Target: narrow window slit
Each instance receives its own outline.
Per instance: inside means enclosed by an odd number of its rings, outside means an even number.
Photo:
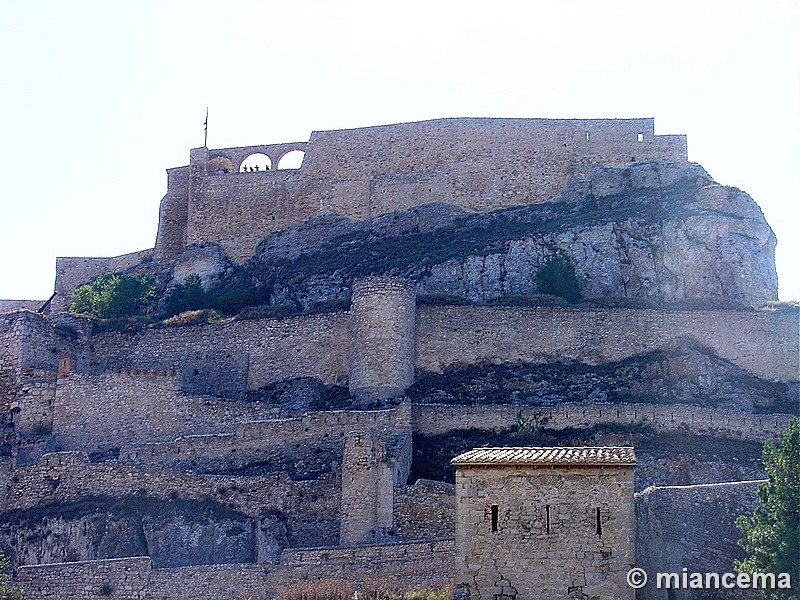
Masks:
[[[546,533],[549,534],[551,533],[550,512],[550,508],[551,509],[550,505],[546,505]]]
[[[491,505],[491,532],[498,532],[498,525],[499,509],[498,505]]]
[[[602,535],[601,514],[601,510],[598,506],[596,509],[596,534],[598,535]]]

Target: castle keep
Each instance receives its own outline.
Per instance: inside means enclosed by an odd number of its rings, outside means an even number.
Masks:
[[[755,202],[742,191],[719,185],[699,166],[687,162],[685,136],[654,136],[653,120],[443,119],[315,134],[306,142],[222,149],[194,148],[188,165],[170,169],[154,248],[115,258],[58,258],[55,296],[50,303],[0,301],[0,544],[31,599],[275,598],[279,591],[342,578],[365,590],[379,581],[390,588],[447,587],[468,598],[634,598],[623,577],[633,563],[648,570],[726,570],[738,552],[733,518],[752,509],[761,478],[760,445],[785,428],[798,406],[798,310],[775,304],[774,236]],[[109,321],[66,312],[73,290],[107,271],[152,279],[161,303],[128,320]],[[164,301],[193,274],[210,298],[236,299],[234,308],[188,312],[164,319]],[[284,154],[306,152],[299,169],[279,169]],[[267,155],[270,170],[241,168],[256,153]],[[567,281],[580,296],[567,301],[561,289]],[[646,587],[636,598],[662,598]]]

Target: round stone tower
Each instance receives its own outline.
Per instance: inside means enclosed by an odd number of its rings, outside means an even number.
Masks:
[[[399,396],[413,383],[415,362],[415,317],[416,299],[414,287],[403,279],[388,277],[368,277],[354,282],[352,289],[349,366],[349,388],[352,395],[361,400],[374,400]]]

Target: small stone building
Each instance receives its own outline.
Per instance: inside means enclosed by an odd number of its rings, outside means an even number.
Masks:
[[[626,583],[626,574],[634,564],[634,537],[635,531],[633,470],[636,460],[632,447],[510,447],[506,448],[477,448],[456,457],[450,462],[456,467],[455,595],[473,600],[550,600],[571,598],[588,600],[633,599],[636,594]]]

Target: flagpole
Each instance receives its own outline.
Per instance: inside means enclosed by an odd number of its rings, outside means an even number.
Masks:
[[[207,106],[206,113],[206,114],[204,126],[204,147],[207,147],[208,122],[208,108]]]

